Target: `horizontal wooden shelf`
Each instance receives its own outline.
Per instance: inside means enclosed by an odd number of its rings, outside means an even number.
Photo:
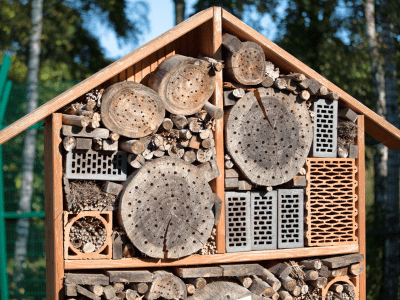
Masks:
[[[126,258],[118,260],[65,260],[64,265],[65,270],[100,269],[111,269],[134,268],[185,266],[186,265],[197,265],[216,264],[267,260],[284,259],[290,259],[304,257],[345,254],[358,252],[359,248],[358,244],[351,244],[347,245],[320,247],[314,247],[287,249],[283,249],[260,251],[242,252],[208,255],[194,255],[177,260],[166,260],[147,258]]]

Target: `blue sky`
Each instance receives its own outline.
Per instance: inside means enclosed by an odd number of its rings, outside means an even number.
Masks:
[[[174,9],[172,0],[147,0],[149,7],[149,17],[150,26],[149,31],[142,36],[138,45],[127,45],[119,47],[115,34],[105,26],[99,24],[94,33],[99,37],[101,45],[105,50],[106,57],[114,59],[117,59],[129,53],[135,49],[160,35],[174,26]],[[267,38],[272,39],[274,38],[276,32],[276,28],[268,16],[266,16],[261,19],[261,24],[263,28],[266,28],[264,34]],[[196,0],[186,0],[186,16],[190,15],[193,11],[192,7]],[[255,18],[258,16],[254,13],[250,13],[249,16]],[[136,0],[129,0],[130,2],[134,2]],[[99,36],[98,32],[102,34]]]

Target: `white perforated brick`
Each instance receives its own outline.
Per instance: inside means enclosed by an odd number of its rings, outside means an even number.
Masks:
[[[252,235],[251,240],[251,250],[258,250],[277,249],[277,191],[272,191],[270,192],[251,192],[251,231]]]
[[[304,209],[303,205],[304,201],[304,193],[303,189],[280,189],[278,192],[278,248],[297,248],[304,247],[304,238],[303,234],[304,230]]]
[[[251,251],[251,238],[250,231],[251,233],[250,200],[250,192],[226,192],[225,194],[226,234],[226,251],[230,252]]]
[[[328,100],[324,99],[320,99],[314,102],[314,128],[313,151],[313,157],[337,157],[337,129],[338,107],[338,101]]]
[[[126,152],[121,151],[117,152],[98,151],[90,150],[87,151],[83,150],[73,150],[67,153],[66,162],[66,177],[69,179],[103,180],[125,181],[127,177],[127,157]]]

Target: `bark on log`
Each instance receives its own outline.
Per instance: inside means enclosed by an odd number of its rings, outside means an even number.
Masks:
[[[103,124],[111,131],[130,138],[138,138],[146,136],[157,131],[158,128],[164,119],[165,113],[165,109],[164,104],[159,95],[153,90],[139,83],[131,81],[126,81],[114,84],[107,88],[102,96],[101,117]]]
[[[263,275],[262,273],[261,278],[269,284],[274,290],[274,291],[278,291],[281,287],[281,281],[276,278],[269,270],[265,269],[263,271]]]
[[[327,278],[325,277],[319,277],[315,280],[307,281],[308,284],[313,286],[317,288],[324,288],[327,284]]]
[[[145,295],[145,298],[149,300],[157,299],[161,297],[165,299],[186,299],[187,297],[186,285],[181,279],[175,276],[171,273],[164,271],[154,271],[154,279],[148,291]]]
[[[132,243],[142,252],[151,257],[158,258],[179,258],[199,251],[207,241],[213,227],[214,219],[212,208],[214,197],[209,184],[204,181],[203,176],[197,167],[187,163],[183,160],[169,157],[163,157],[149,162],[130,176],[126,183],[126,187],[122,193],[118,212],[119,222],[123,227]]]
[[[304,266],[306,269],[310,269],[317,270],[321,269],[322,265],[322,262],[319,260],[302,260],[304,261],[300,261],[299,264],[300,266]],[[306,174],[301,174],[304,175]]]
[[[286,277],[289,276],[292,271],[292,267],[287,265],[283,263],[279,263],[268,269],[268,270],[277,277],[281,279]]]
[[[211,66],[205,61],[180,55],[174,55],[164,60],[150,76],[149,81],[149,87],[158,93],[164,102],[166,109],[171,113],[179,115],[191,115],[198,111],[211,96],[214,91],[215,85],[215,73],[209,72]]]
[[[114,283],[113,286],[113,287],[115,291],[115,293],[121,293],[124,289],[124,284],[120,282],[116,282],[118,283]]]
[[[329,287],[329,291],[330,290],[337,293],[341,293],[343,290],[343,285],[341,284],[335,284],[337,283],[333,284]]]
[[[216,106],[207,101],[204,106],[203,109],[207,111],[207,112],[212,118],[216,119],[220,119],[224,116],[224,112],[222,108]]]
[[[145,163],[145,159],[142,154],[137,155],[133,154],[129,154],[131,155],[128,155],[128,162],[133,168],[137,169],[143,167],[141,166]]]
[[[181,115],[177,115],[171,114],[171,119],[178,130],[179,129],[183,129],[187,126],[188,122],[187,118],[186,117]]]
[[[290,294],[290,293],[284,290],[279,290],[281,291],[278,291],[280,298],[278,299],[285,300],[293,300],[293,298]]]
[[[251,285],[249,289],[251,292],[257,295],[265,297],[271,297],[275,292],[271,286],[267,283],[261,279],[256,277]]]
[[[341,267],[343,268],[334,269],[330,270],[329,278],[330,277],[334,277],[334,278],[342,276],[348,275],[348,267]]]
[[[256,85],[262,82],[264,78],[266,66],[265,65],[265,55],[261,47],[257,44],[253,42],[245,42],[239,44],[238,40],[228,36],[226,32],[223,36],[223,44],[230,52],[225,59],[224,75],[236,82],[247,85]],[[234,49],[235,52],[230,51]],[[240,48],[238,48],[240,44]]]
[[[246,276],[240,276],[238,277],[237,278],[237,279],[243,286],[244,287],[248,289],[251,285],[252,285],[253,281],[250,277]]]
[[[290,73],[292,74],[282,76],[282,78],[287,79],[295,80],[296,81],[301,82],[305,80],[306,78],[307,77],[303,74],[299,73]]]
[[[161,124],[160,128],[164,131],[170,131],[172,129],[174,124],[173,123],[171,119],[167,118],[165,118]]]
[[[71,115],[63,114],[62,117],[62,123],[66,125],[76,126],[83,127],[87,127],[90,123],[90,118],[85,116],[75,115]]]
[[[265,76],[262,82],[261,83],[262,86],[266,88],[270,87],[274,84],[274,80],[273,78],[269,76]]]
[[[312,143],[313,136],[311,119],[305,102],[298,103],[295,95],[269,88],[258,88],[256,92],[249,92],[230,110],[225,125],[225,133],[226,149],[242,172],[252,183],[262,186],[274,186],[282,184],[293,178],[304,165]]]
[[[281,277],[281,282],[283,287],[288,291],[293,291],[295,289],[296,285],[296,281],[289,276],[285,276],[287,277]]]
[[[315,280],[317,279],[319,274],[318,271],[314,270],[306,270],[308,271],[304,271],[305,277],[305,281],[311,280]]]
[[[297,286],[292,290],[294,291],[290,291],[291,294],[296,297],[300,295],[301,293],[301,287]]]
[[[119,141],[119,147],[123,150],[130,153],[138,155],[139,154],[143,153],[146,148],[144,144],[140,141],[138,140],[121,140],[123,141]]]
[[[128,286],[132,289],[136,291],[140,294],[144,294],[148,291],[149,287],[147,283],[130,283]]]

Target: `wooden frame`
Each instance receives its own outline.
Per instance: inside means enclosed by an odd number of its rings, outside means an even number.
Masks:
[[[64,260],[63,251],[63,223],[62,218],[63,208],[61,140],[60,134],[61,126],[61,114],[54,113],[46,118],[45,133],[46,223],[47,295],[51,299],[63,299],[62,287],[65,270],[165,267],[259,261],[346,254],[359,252],[365,254],[365,195],[364,116],[358,117],[358,158],[356,162],[358,170],[357,176],[358,184],[358,221],[359,227],[357,244],[323,247],[313,247],[230,253],[225,253],[225,217],[223,209],[220,224],[217,228],[217,247],[219,254],[202,256],[194,255],[179,260],[143,259],[135,258],[116,260]],[[97,73],[91,81],[84,80],[73,93],[68,91],[53,99],[47,108],[52,110],[60,108],[91,89],[99,86],[106,87],[114,82],[127,80],[145,83],[149,75],[165,58],[175,54],[198,56],[198,51],[221,60],[221,51],[222,31],[225,30],[261,44],[268,57],[272,57],[292,70],[298,70],[326,85],[335,92],[338,88],[324,79],[306,66],[294,67],[300,61],[286,60],[277,56],[286,54],[281,49],[254,31],[240,25],[238,20],[220,8],[211,8],[195,16],[159,38],[133,52],[138,56],[131,54],[112,65],[113,72],[104,75],[112,66]],[[215,134],[217,161],[221,175],[212,182],[212,188],[224,202],[224,150],[223,121],[219,120],[216,125]],[[223,107],[222,73],[217,73],[216,86],[212,101],[215,105]],[[27,124],[33,124],[36,119],[45,115],[42,111],[36,113],[35,117],[25,124],[2,135],[1,143]],[[365,300],[365,271],[359,278],[360,282],[359,287],[360,300]],[[340,94],[345,97],[352,98],[340,90]],[[391,128],[385,125],[384,130]],[[253,36],[248,35],[254,32]]]

